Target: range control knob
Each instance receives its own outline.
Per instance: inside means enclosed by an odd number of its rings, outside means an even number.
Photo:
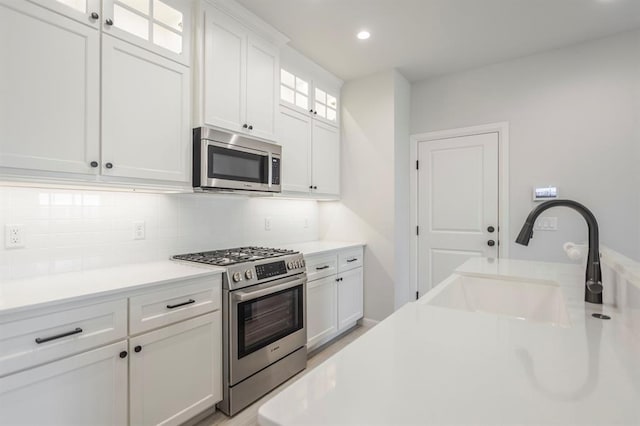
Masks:
[[[299,260],[296,260],[294,263],[296,268],[299,268],[300,267],[300,263]]]
[[[293,269],[294,267],[294,263],[290,261],[287,266],[289,270]]]
[[[300,262],[301,267],[305,267],[306,263],[305,265],[305,262],[303,258]]]
[[[253,274],[252,270],[247,270],[245,273],[245,275],[246,279],[251,280],[253,278]]]
[[[232,277],[234,282],[239,282],[242,278],[242,276],[240,272],[235,272]]]

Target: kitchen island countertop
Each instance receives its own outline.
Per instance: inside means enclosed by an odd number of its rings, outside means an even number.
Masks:
[[[568,327],[533,322],[488,313],[463,311],[426,304],[436,291],[428,293],[418,301],[407,304],[354,342],[294,383],[259,409],[260,425],[383,425],[415,424],[426,425],[459,424],[603,424],[640,425],[640,337],[637,333],[638,307],[633,303],[624,309],[633,309],[632,316],[610,305],[590,305],[584,303],[584,269],[578,265],[476,258],[465,263],[456,273],[471,275],[475,274],[552,281],[561,288],[570,322]],[[612,317],[606,321],[593,318],[591,313],[603,313]]]

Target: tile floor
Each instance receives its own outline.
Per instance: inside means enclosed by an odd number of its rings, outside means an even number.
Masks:
[[[352,342],[373,327],[369,325],[358,325],[351,330],[334,341],[315,351],[310,355],[306,369],[254,403],[232,418],[227,417],[222,412],[216,412],[195,424],[197,426],[253,426],[257,425],[257,417],[260,406],[276,395],[294,381],[306,374],[317,366]]]

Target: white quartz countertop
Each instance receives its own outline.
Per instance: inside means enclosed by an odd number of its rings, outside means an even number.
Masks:
[[[332,251],[365,246],[365,244],[361,242],[348,242],[332,241],[318,240],[315,241],[291,244],[286,245],[280,248],[300,251],[304,255],[312,255]]]
[[[431,292],[418,301],[406,305],[262,406],[259,411],[260,425],[346,425],[539,424],[567,425],[572,424],[640,425],[640,339],[616,308],[584,303],[584,269],[578,265],[476,258],[467,262],[458,270],[462,274],[491,274],[507,277],[550,280],[559,284],[568,310],[570,326],[564,327],[526,321],[488,313],[470,312],[424,304]],[[607,313],[612,319],[604,322],[590,316],[595,312]]]
[[[0,281],[0,314],[5,314],[27,309],[53,304],[128,291],[149,286],[169,283],[185,279],[217,274],[224,272],[224,268],[209,266],[193,266],[173,261],[162,261],[128,265],[60,274],[49,275],[28,279]]]

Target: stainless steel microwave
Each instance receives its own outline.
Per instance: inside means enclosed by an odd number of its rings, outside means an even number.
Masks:
[[[200,127],[193,130],[193,187],[205,191],[230,191],[281,192],[281,146],[266,142],[246,136],[221,131],[204,127]]]

